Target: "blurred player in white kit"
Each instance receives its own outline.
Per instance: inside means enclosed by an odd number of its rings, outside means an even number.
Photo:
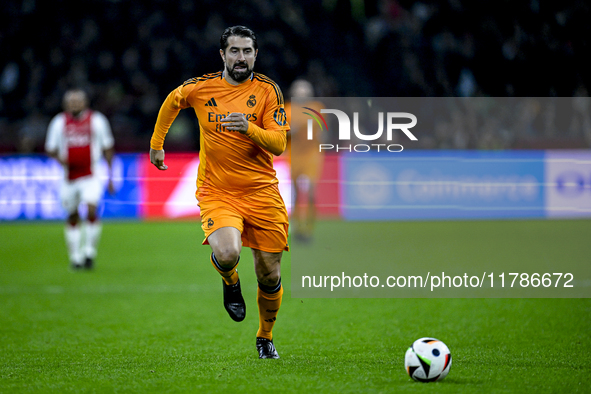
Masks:
[[[45,148],[48,155],[58,160],[64,167],[64,178],[60,192],[61,203],[68,215],[65,231],[66,244],[72,269],[92,269],[97,253],[97,247],[102,228],[97,212],[97,207],[102,197],[104,190],[97,172],[101,158],[105,158],[108,165],[108,191],[113,194],[112,169],[112,160],[114,153],[114,141],[108,120],[102,113],[89,109],[88,97],[82,89],[71,89],[65,93],[63,101],[64,111],[55,116],[49,124]],[[82,227],[79,211],[79,204],[87,204],[87,218]]]

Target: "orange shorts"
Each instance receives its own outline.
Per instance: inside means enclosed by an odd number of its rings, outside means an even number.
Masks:
[[[203,245],[207,245],[209,235],[219,228],[226,227],[234,227],[240,231],[243,246],[271,253],[276,253],[289,250],[288,242],[288,214],[283,200],[276,184],[251,195],[236,198],[222,195],[209,195],[203,198],[199,202],[201,213],[202,228],[205,234]]]

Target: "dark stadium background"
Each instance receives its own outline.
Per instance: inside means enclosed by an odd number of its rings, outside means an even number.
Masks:
[[[224,1],[220,0],[1,0],[0,13],[0,392],[100,392],[331,393],[394,392],[487,393],[589,392],[591,381],[590,223],[591,205],[591,64],[587,61],[591,36],[589,0],[285,0]],[[241,282],[249,313],[239,327],[222,308],[219,278],[209,264],[210,248],[201,246],[202,235],[193,196],[198,147],[198,125],[193,112],[182,110],[165,142],[169,171],[159,171],[147,161],[150,138],[160,105],[170,91],[189,78],[220,70],[219,37],[226,26],[244,24],[258,33],[260,50],[255,70],[276,80],[289,100],[289,85],[299,76],[311,80],[319,97],[363,97],[363,105],[380,101],[364,97],[418,97],[422,103],[494,103],[502,116],[526,108],[531,127],[508,126],[485,114],[490,123],[478,122],[458,111],[443,114],[462,122],[495,127],[458,127],[446,117],[436,129],[436,116],[417,115],[427,126],[415,143],[402,136],[405,153],[368,163],[376,155],[326,155],[317,204],[320,210],[313,243],[297,243],[292,231],[291,252],[282,256],[282,278],[286,291],[274,338],[282,359],[262,364],[255,353],[254,334],[259,323],[255,303],[257,289],[250,250],[244,248],[241,257]],[[62,168],[42,150],[49,120],[60,111],[63,92],[76,85],[90,92],[92,107],[109,117],[116,141],[115,180],[122,183],[115,196],[106,196],[104,228],[95,271],[69,272],[58,191]],[[362,289],[303,289],[301,275],[341,275],[351,275],[470,275],[524,273],[574,273],[573,288],[516,288],[516,294],[500,288],[460,288],[469,292],[396,295],[387,288],[377,296]],[[404,353],[413,341],[428,335],[446,342],[454,356],[450,375],[440,384],[415,384],[404,369]],[[417,184],[481,185],[457,196],[417,188],[409,203],[391,186],[407,168],[422,176],[410,179]],[[507,185],[533,185],[537,198],[514,201]],[[163,214],[165,206],[191,209],[180,221]],[[381,205],[397,205],[399,216],[390,215]],[[440,216],[407,218],[416,212]],[[287,168],[285,157],[274,162]]]
[[[93,107],[107,115],[112,124],[118,152],[146,151],[160,104],[169,91],[188,78],[219,70],[222,65],[218,54],[219,36],[225,27],[237,24],[249,26],[258,34],[260,51],[255,70],[273,78],[282,88],[287,98],[289,84],[297,77],[305,77],[315,85],[317,96],[418,96],[528,96],[533,97],[588,96],[591,82],[589,64],[584,61],[589,52],[590,26],[588,22],[590,5],[584,0],[554,1],[379,0],[271,1],[153,1],[108,0],[71,1],[5,0],[0,6],[0,152],[42,152],[47,123],[61,108],[61,97],[69,86],[82,86],[91,93]],[[497,138],[493,144],[482,144],[476,135],[466,146],[454,147],[435,138],[420,148],[558,148],[587,148],[591,142],[580,130],[567,135],[537,135],[525,142],[512,138]],[[189,112],[181,114],[176,125],[184,130],[167,143],[167,151],[187,151],[199,149],[195,118]],[[561,146],[555,145],[558,139],[568,140]]]

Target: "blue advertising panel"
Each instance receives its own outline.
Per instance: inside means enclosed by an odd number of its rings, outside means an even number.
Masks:
[[[64,177],[61,165],[55,160],[43,155],[10,155],[0,157],[0,221],[14,220],[57,219],[63,219],[67,216],[60,204],[60,186]],[[100,207],[101,216],[105,218],[139,218],[141,197],[139,155],[135,154],[116,155],[113,161],[113,177],[115,193],[112,197],[105,189],[105,195]],[[102,162],[99,172],[101,178],[106,187],[106,163]]]
[[[115,195],[110,195],[106,189],[104,196],[101,209],[101,216],[105,218],[140,218],[142,198],[142,189],[141,185],[142,179],[142,166],[140,162],[142,155],[134,154],[122,154],[115,156],[113,162],[113,181],[115,189]]]
[[[343,201],[341,212],[345,219],[354,220],[440,219],[531,218],[544,216],[544,151],[405,151],[396,154],[387,152],[371,153],[348,153],[341,156],[341,194]]]
[[[0,156],[0,220],[39,219],[59,219],[64,217],[64,213],[59,203],[59,187],[63,174],[63,169],[57,161],[41,155]]]
[[[562,151],[552,150],[545,153],[545,187],[546,216],[550,218],[591,218],[591,150],[566,150]]]

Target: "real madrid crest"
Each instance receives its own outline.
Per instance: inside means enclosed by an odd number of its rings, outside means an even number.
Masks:
[[[255,95],[251,95],[248,100],[247,102],[247,106],[250,108],[253,108],[256,104],[256,99]]]

